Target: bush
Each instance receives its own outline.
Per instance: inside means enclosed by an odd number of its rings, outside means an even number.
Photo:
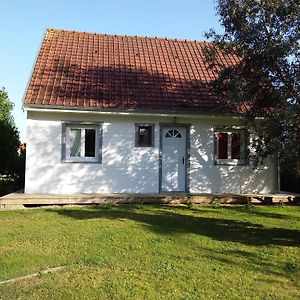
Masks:
[[[2,176],[1,178],[0,176],[0,197],[15,191],[15,183],[13,179]]]

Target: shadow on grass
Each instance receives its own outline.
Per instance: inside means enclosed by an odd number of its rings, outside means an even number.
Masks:
[[[97,207],[86,210],[78,209],[67,209],[49,210],[60,215],[78,220],[92,219],[99,218],[115,220],[131,220],[141,224],[151,231],[161,234],[178,234],[191,233],[209,237],[215,240],[221,241],[238,242],[247,245],[254,245],[261,246],[268,245],[291,246],[295,247],[300,246],[300,231],[296,230],[279,228],[267,228],[261,225],[243,221],[204,217],[201,215],[186,215],[162,209],[154,210],[148,210],[144,209],[138,210],[122,208],[95,208]]]
[[[230,211],[235,211],[241,213],[249,213],[249,214],[267,218],[291,220],[294,220],[298,222],[300,221],[300,218],[295,217],[297,216],[292,216],[284,214],[285,213],[268,212],[264,212],[259,210],[259,207],[255,207],[254,209],[248,208],[244,206],[234,206],[226,207],[228,206],[224,206],[221,208]]]
[[[291,260],[288,258],[284,260],[280,261],[274,261],[274,258],[269,257],[269,253],[262,253],[259,251],[255,253],[242,250],[228,250],[224,251],[224,249],[220,250],[216,249],[206,248],[202,255],[212,261],[216,261],[223,265],[233,265],[236,267],[262,273],[269,275],[268,276],[260,279],[273,284],[280,283],[280,281],[268,278],[271,273],[272,275],[279,276],[284,276],[288,278],[294,282],[299,282],[300,274],[300,264]]]

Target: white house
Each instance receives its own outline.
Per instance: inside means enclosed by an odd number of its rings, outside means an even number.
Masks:
[[[25,193],[100,193],[104,192],[129,193],[187,192],[192,193],[271,193],[277,190],[277,164],[270,160],[261,168],[255,170],[248,159],[249,136],[243,125],[242,112],[237,108],[229,107],[210,90],[208,84],[216,76],[205,64],[202,49],[208,43],[182,40],[97,34],[57,30],[47,30],[40,49],[24,101],[24,107],[27,113],[27,152]],[[236,57],[220,56],[224,64],[236,64]]]

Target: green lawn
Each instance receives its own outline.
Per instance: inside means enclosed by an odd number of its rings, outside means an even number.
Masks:
[[[110,207],[73,207],[8,211],[0,211],[0,281],[41,271],[49,267],[66,266],[61,272],[45,274],[18,282],[0,285],[0,299],[242,299],[300,299],[300,207],[278,206],[259,207],[243,206],[219,207],[207,206],[170,206],[125,205]]]

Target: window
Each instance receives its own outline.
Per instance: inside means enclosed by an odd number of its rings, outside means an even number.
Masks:
[[[136,147],[153,147],[154,145],[154,124],[136,124],[136,144],[135,142]]]
[[[232,165],[237,164],[246,164],[247,149],[246,136],[246,130],[242,129],[223,129],[225,128],[215,131],[215,164],[228,164]]]
[[[100,125],[92,123],[63,123],[62,148],[62,160],[65,162],[101,162],[101,142],[100,140],[101,136]]]
[[[170,130],[166,133],[165,137],[168,138],[181,138],[181,133],[177,130]]]

